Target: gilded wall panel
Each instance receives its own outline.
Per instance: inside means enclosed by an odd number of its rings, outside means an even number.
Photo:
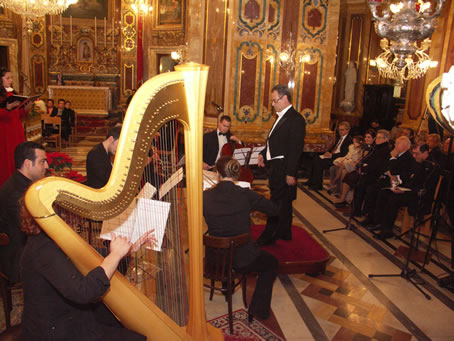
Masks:
[[[325,44],[327,36],[327,32],[326,28],[328,15],[328,0],[304,0],[301,9],[301,16],[302,20],[301,29],[299,36],[303,43],[310,43]]]

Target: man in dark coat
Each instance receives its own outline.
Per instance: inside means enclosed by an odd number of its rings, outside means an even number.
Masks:
[[[385,239],[393,236],[392,230],[400,207],[408,207],[411,215],[420,217],[430,212],[432,205],[435,191],[438,181],[440,173],[440,167],[433,162],[428,160],[429,154],[429,148],[427,144],[415,146],[412,150],[412,154],[416,162],[414,165],[413,170],[408,186],[409,191],[400,190],[398,186],[396,189],[382,189],[379,193],[375,210],[375,220],[380,224],[368,230],[378,230],[382,231],[377,235],[377,239]]]
[[[221,151],[224,144],[232,142],[235,143],[242,143],[236,136],[232,135],[230,131],[231,123],[231,118],[226,115],[222,115],[219,120],[217,129],[208,133],[204,134],[203,139],[203,169],[207,169],[212,168],[221,155]]]
[[[332,147],[328,151],[321,155],[316,155],[312,161],[310,178],[306,184],[311,188],[317,190],[321,190],[323,183],[323,174],[324,170],[329,168],[333,165],[333,161],[338,158],[345,156],[348,152],[348,148],[353,142],[353,140],[349,134],[350,130],[350,124],[346,121],[340,123],[338,129],[339,135]]]
[[[121,127],[114,127],[109,132],[104,141],[93,147],[93,149],[88,153],[86,161],[87,178],[86,185],[93,188],[102,188],[107,184],[112,170],[112,163],[109,155],[115,155],[117,149],[119,137],[121,132]]]
[[[266,146],[258,156],[258,167],[265,167],[265,162],[269,170],[269,184],[271,195],[271,200],[279,209],[279,216],[273,217],[268,217],[265,230],[257,241],[257,245],[264,245],[274,243],[276,239],[288,240],[292,239],[291,231],[292,219],[292,201],[296,199],[296,179],[300,156],[303,152],[306,123],[304,119],[293,107],[291,103],[291,94],[289,89],[284,85],[277,85],[272,89],[271,98],[271,102],[277,113],[277,118],[267,137]]]
[[[16,170],[6,182],[0,187],[0,232],[8,234],[9,240],[9,245],[0,247],[0,266],[1,270],[12,284],[20,281],[19,261],[27,238],[25,234],[20,231],[20,223],[19,218],[20,208],[19,201],[24,195],[26,191],[33,182],[43,178],[48,168],[47,157],[44,147],[40,144],[28,141],[20,144],[16,147],[14,155],[15,160]]]

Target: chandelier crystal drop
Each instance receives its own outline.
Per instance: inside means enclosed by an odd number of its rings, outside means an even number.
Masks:
[[[400,80],[407,80],[421,77],[427,72],[428,68],[434,66],[427,53],[430,46],[430,37],[433,33],[437,25],[437,19],[440,15],[441,10],[443,5],[446,0],[403,0],[399,1],[389,0],[368,0],[368,4],[375,22],[375,29],[378,35],[383,38],[380,45],[384,52],[379,55],[371,64],[375,63],[381,75],[385,77]]]
[[[70,5],[77,3],[77,0],[1,0],[1,5],[6,8],[20,15],[31,19],[41,17],[45,15],[53,15],[60,14],[66,10]]]

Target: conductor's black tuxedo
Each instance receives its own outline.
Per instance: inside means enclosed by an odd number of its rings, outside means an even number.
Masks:
[[[203,193],[203,212],[208,228],[208,233],[213,236],[220,237],[231,237],[246,234],[250,234],[250,215],[252,210],[257,210],[269,215],[276,215],[278,212],[273,203],[260,195],[248,189],[239,187],[230,181],[221,181],[217,186]],[[275,257],[268,253],[257,248],[251,237],[249,243],[235,249],[233,260],[233,265],[236,270],[244,273],[257,272],[259,276],[257,280],[256,287],[249,308],[249,313],[264,319],[269,315],[273,283],[277,273],[278,263]],[[207,250],[206,257],[210,257],[210,250]]]
[[[203,162],[211,166],[215,164],[216,160],[219,151],[220,145],[219,147],[218,133],[217,129],[213,131],[204,134],[203,139]],[[227,142],[229,142],[232,135],[229,130],[226,134]]]
[[[102,143],[99,143],[88,153],[86,161],[87,178],[86,185],[93,188],[101,188],[106,185],[110,176],[112,169],[112,165],[109,154],[106,151]]]
[[[288,186],[286,179],[288,175],[296,178],[300,157],[303,151],[306,127],[306,123],[303,117],[291,106],[277,123],[267,138],[267,147],[261,153],[269,170],[269,184],[271,195],[271,199],[279,208],[279,217],[268,217],[265,230],[258,240],[259,243],[269,243],[276,239],[291,240],[292,208],[292,202],[296,197],[296,186]],[[267,148],[269,148],[271,159],[267,160]],[[281,156],[283,158],[275,158]]]

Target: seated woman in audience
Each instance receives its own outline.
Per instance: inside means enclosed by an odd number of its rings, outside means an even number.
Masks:
[[[22,336],[24,340],[146,340],[145,337],[123,327],[101,301],[102,296],[107,292],[110,286],[110,280],[122,258],[132,251],[137,251],[144,242],[156,243],[155,239],[146,235],[133,245],[125,237],[116,237],[113,233],[110,248],[110,254],[105,257],[101,264],[89,272],[86,276],[82,275],[71,261],[56,244],[29,215],[25,208],[22,208],[22,224],[21,228],[28,236],[22,259],[21,266],[24,294],[24,310],[22,318]]]
[[[348,153],[343,157],[339,157],[333,161],[333,165],[330,169],[331,181],[330,188],[328,192],[331,194],[339,194],[341,182],[347,173],[354,171],[357,163],[362,156],[362,150],[361,145],[363,142],[363,136],[353,136],[353,144],[350,145]]]
[[[440,165],[442,162],[443,158],[443,154],[441,148],[441,139],[439,134],[434,133],[427,135],[427,144],[429,147],[429,156],[427,160],[434,162]]]
[[[238,161],[228,156],[224,156],[217,161],[215,167],[220,182],[213,188],[204,192],[203,203],[203,212],[208,228],[209,235],[219,237],[231,237],[250,233],[251,220],[250,215],[252,210],[257,210],[269,215],[278,215],[278,208],[270,201],[249,189],[240,187],[235,184],[240,174],[240,165]],[[258,273],[258,277],[255,290],[248,310],[250,322],[255,317],[266,320],[270,314],[270,307],[274,280],[277,274],[278,262],[274,256],[258,248],[251,237],[249,243],[236,249],[233,258],[233,266],[239,273]]]
[[[357,167],[371,152],[375,147],[375,143],[376,133],[374,129],[368,129],[364,135],[364,144],[361,145],[360,150],[361,148],[360,157],[355,164],[355,168],[348,172],[344,173],[341,179],[341,190],[339,200],[335,202],[336,207],[342,207],[346,205],[346,201],[348,193],[350,192],[356,182],[359,178],[359,171]]]

